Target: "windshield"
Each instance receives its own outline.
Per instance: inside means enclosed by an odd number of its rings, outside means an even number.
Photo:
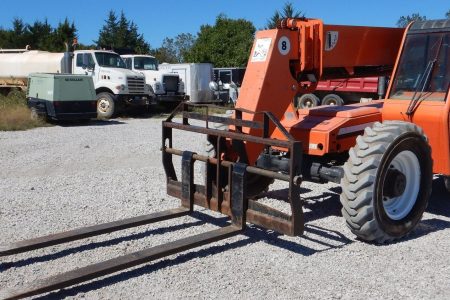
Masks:
[[[414,96],[414,94],[420,93],[419,97],[421,100],[444,101],[450,85],[450,33],[438,33],[426,34],[422,33],[408,36],[405,42],[405,46],[402,54],[389,98],[393,99],[410,100],[418,95]]]
[[[126,68],[125,64],[121,57],[118,54],[114,53],[100,52],[96,52],[95,55],[96,59],[98,63],[101,67],[122,68]]]
[[[135,57],[134,60],[134,69],[139,70],[158,70],[158,62],[156,58],[150,57]]]

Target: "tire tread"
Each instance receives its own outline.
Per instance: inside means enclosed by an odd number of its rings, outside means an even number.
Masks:
[[[341,181],[342,192],[340,197],[340,201],[342,205],[342,214],[346,221],[347,225],[354,234],[359,238],[366,241],[378,243],[384,243],[392,241],[396,239],[383,231],[374,214],[373,201],[374,192],[373,187],[375,183],[378,168],[383,155],[386,151],[391,143],[403,133],[412,132],[417,134],[423,137],[424,141],[428,141],[422,129],[412,123],[397,121],[386,121],[382,123],[378,122],[374,123],[372,127],[365,128],[364,135],[358,137],[355,146],[349,150],[349,159],[344,165],[344,176]],[[428,149],[431,158],[431,149],[428,145]]]

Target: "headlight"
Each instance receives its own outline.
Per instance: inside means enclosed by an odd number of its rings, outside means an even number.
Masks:
[[[121,90],[125,90],[126,89],[126,85],[122,84],[117,86],[116,85],[116,89],[120,91]]]

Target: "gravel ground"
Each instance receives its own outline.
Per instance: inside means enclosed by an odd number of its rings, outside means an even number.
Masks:
[[[305,204],[306,231],[302,237],[286,237],[251,225],[244,234],[66,289],[47,294],[42,298],[109,299],[231,299],[342,299],[450,299],[450,196],[444,191],[442,179],[436,177],[432,199],[421,223],[408,239],[390,245],[378,246],[357,241],[346,227],[340,214],[339,187],[333,184],[323,185],[304,183],[302,192]],[[74,228],[153,212],[177,206],[179,201],[165,194],[165,178],[159,149],[161,137],[160,119],[116,119],[108,122],[95,122],[84,125],[69,125],[40,128],[22,132],[0,132],[0,244]],[[35,280],[197,233],[223,226],[227,220],[224,216],[198,209],[193,216],[140,227],[9,257],[0,257],[0,288],[19,288]],[[203,137],[184,133],[175,135],[176,148],[199,150],[203,144]],[[286,199],[286,186],[277,182],[266,195],[275,198]]]

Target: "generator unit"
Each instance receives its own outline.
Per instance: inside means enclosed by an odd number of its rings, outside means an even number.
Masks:
[[[97,117],[97,107],[96,94],[92,77],[87,75],[60,74],[58,73],[34,73],[29,75],[28,82],[29,82],[27,96],[28,105],[32,112],[32,116],[39,116],[47,119],[60,120],[83,120]]]

